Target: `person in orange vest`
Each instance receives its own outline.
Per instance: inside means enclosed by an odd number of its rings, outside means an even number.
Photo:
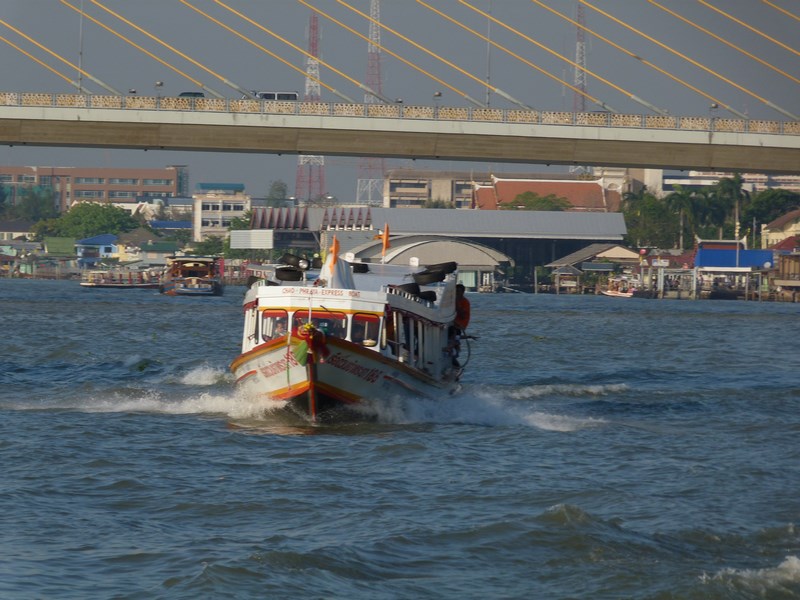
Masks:
[[[455,302],[456,308],[456,314],[453,325],[450,329],[449,334],[450,341],[448,347],[451,353],[453,367],[460,367],[459,361],[457,360],[460,352],[460,340],[469,323],[471,314],[471,306],[469,301],[465,296],[465,286],[460,283],[456,285],[456,298]]]
[[[471,308],[469,300],[465,296],[465,286],[460,283],[456,285],[456,316],[454,322],[455,326],[459,329],[459,334],[465,331],[469,323],[471,314]]]

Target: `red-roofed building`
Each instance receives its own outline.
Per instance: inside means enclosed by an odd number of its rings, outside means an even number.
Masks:
[[[610,168],[597,168],[594,175],[580,175],[554,172],[548,173],[506,172],[500,173],[465,171],[437,171],[406,169],[395,169],[387,171],[384,183],[383,206],[387,208],[447,208],[496,210],[498,204],[514,200],[519,193],[530,191],[541,197],[553,196],[565,199],[574,207],[569,210],[600,212],[619,212],[622,193],[636,190],[645,184],[638,179],[639,174],[630,169]]]
[[[791,237],[800,236],[800,209],[795,209],[775,219],[771,222],[763,226],[761,234],[762,236],[762,248],[772,248],[784,240]]]
[[[770,247],[769,249],[777,252],[790,253],[800,253],[800,236],[793,235]]]
[[[517,197],[522,194],[529,192],[543,198],[549,196],[566,199],[571,206],[566,210],[575,211],[600,212],[620,212],[621,194],[617,183],[607,186],[604,178],[566,180],[562,179],[506,179],[493,176],[491,185],[475,184],[473,188],[473,208],[484,210],[495,210],[514,205]]]

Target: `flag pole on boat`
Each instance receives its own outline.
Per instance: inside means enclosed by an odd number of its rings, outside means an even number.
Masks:
[[[382,256],[381,263],[385,265],[385,256],[388,249],[390,247],[389,236],[390,235],[388,223],[385,223],[384,227],[382,232],[374,236],[373,239],[382,239]]]

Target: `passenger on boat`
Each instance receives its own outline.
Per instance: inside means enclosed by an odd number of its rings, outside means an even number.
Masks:
[[[360,344],[364,342],[365,338],[365,326],[363,323],[353,322],[352,327],[351,340],[355,343]]]
[[[281,318],[277,318],[275,324],[273,332],[272,339],[274,339],[286,335],[286,324],[285,319]]]
[[[453,326],[449,330],[449,347],[452,358],[452,363],[454,367],[461,367],[457,359],[460,353],[460,340],[466,329],[469,323],[471,315],[471,306],[469,301],[465,296],[465,286],[459,282],[456,287],[456,315]]]

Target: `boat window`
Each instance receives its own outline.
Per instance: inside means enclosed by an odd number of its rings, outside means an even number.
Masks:
[[[287,327],[287,311],[278,309],[270,309],[262,311],[262,325],[261,329],[263,341],[268,341],[285,335]]]
[[[376,346],[380,333],[380,318],[375,314],[357,313],[352,316],[351,335],[351,341],[370,347]]]
[[[344,338],[347,330],[347,320],[344,313],[324,311],[312,311],[311,316],[312,324],[321,331],[330,336]],[[309,312],[300,310],[294,314],[293,328],[298,328],[306,324],[309,318]]]

